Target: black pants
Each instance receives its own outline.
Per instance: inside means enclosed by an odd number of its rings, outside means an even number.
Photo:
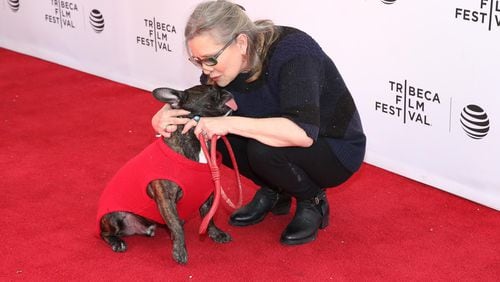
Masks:
[[[337,186],[346,181],[353,174],[345,168],[331,151],[326,141],[320,138],[312,146],[307,148],[297,147],[270,147],[255,140],[233,135],[226,136],[230,142],[236,158],[240,173],[246,177],[254,181],[257,185],[266,186],[278,191],[287,193],[299,199],[310,199],[317,195],[322,189]],[[232,168],[231,160],[223,142],[219,141],[217,145],[217,150],[223,155],[223,163]]]

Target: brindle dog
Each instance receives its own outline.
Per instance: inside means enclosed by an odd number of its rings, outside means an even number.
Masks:
[[[190,110],[190,117],[197,115],[203,117],[221,116],[229,113],[236,108],[232,95],[227,91],[211,86],[199,85],[182,91],[166,88],[158,88],[153,91],[154,97],[160,101],[170,104],[172,108]],[[176,203],[183,197],[183,188],[173,181],[161,179],[151,181],[146,188],[138,187],[136,189],[144,189],[149,197],[154,200],[163,220],[170,231],[173,244],[172,256],[175,261],[181,264],[187,263],[188,256],[185,244],[183,222],[178,216]],[[131,212],[121,211],[115,211],[105,214],[99,219],[100,235],[111,247],[114,252],[124,252],[128,247],[121,237],[136,234],[150,236],[154,236],[157,223],[149,219]],[[187,134],[182,134],[182,125],[173,133],[170,138],[163,138],[164,142],[176,152],[193,161],[199,161],[200,147],[199,141],[194,134],[192,128]],[[216,242],[223,243],[231,241],[230,235],[219,229],[211,219],[207,229],[208,236]],[[204,217],[208,212],[213,202],[213,193],[199,208],[200,215]]]

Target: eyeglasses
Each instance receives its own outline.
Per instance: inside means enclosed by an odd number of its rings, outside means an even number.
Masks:
[[[223,53],[225,49],[229,47],[231,44],[236,38],[237,37],[233,37],[230,41],[225,44],[216,54],[210,57],[204,58],[195,57],[193,56],[188,58],[188,60],[198,67],[202,69],[203,65],[208,66],[214,66],[218,64],[217,58]]]

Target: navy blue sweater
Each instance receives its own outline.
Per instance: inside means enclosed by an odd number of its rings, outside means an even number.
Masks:
[[[325,138],[333,152],[348,170],[352,172],[358,170],[364,158],[366,142],[359,115],[352,97],[334,63],[323,51],[314,39],[305,33],[297,29],[289,27],[280,27],[280,35],[270,48],[261,76],[255,82],[247,83],[248,74],[243,73],[239,75],[225,88],[233,94],[238,105],[238,110],[233,114],[239,116],[260,118],[271,117],[284,117],[290,119],[304,130],[315,142],[319,138]],[[201,78],[202,84],[208,80],[203,74]]]

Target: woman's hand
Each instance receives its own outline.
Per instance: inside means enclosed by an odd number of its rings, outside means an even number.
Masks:
[[[187,123],[183,130],[183,133],[196,126],[194,133],[198,137],[200,133],[207,139],[211,139],[213,135],[222,136],[229,134],[234,134],[253,139],[270,146],[277,147],[286,147],[291,146],[304,147],[308,147],[312,145],[313,139],[308,136],[303,129],[289,119],[280,117],[270,118],[251,118],[232,116],[226,117],[201,117],[197,125],[194,120]]]
[[[165,106],[161,109],[153,116],[152,121],[152,126],[157,133],[164,137],[169,138],[173,132],[177,131],[177,125],[183,125],[189,122],[191,119],[183,117],[191,112],[185,110],[179,109],[172,109],[169,104],[165,104]]]
[[[187,132],[195,126],[194,133],[197,138],[201,134],[207,139],[211,139],[213,135],[219,136],[223,136],[228,134],[228,127],[225,121],[227,120],[226,117],[200,117],[199,121],[197,122],[193,120],[193,122],[188,122],[185,126],[182,132],[183,134]]]

